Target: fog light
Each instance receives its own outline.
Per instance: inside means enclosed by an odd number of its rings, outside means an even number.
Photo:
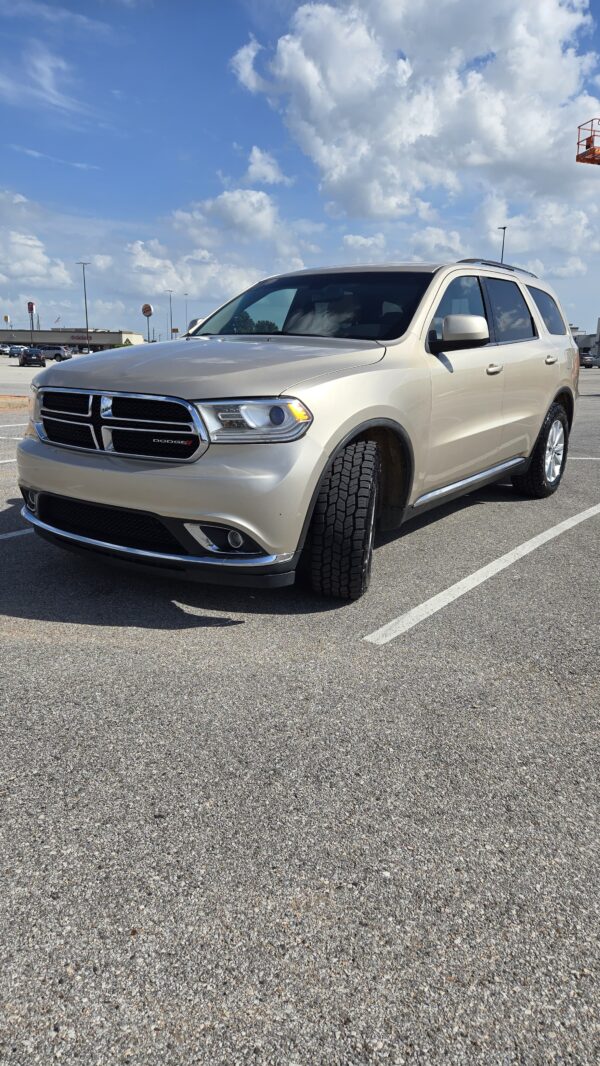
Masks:
[[[241,548],[244,542],[243,536],[236,530],[231,530],[228,532],[227,539],[229,544],[233,549],[237,550]]]
[[[30,511],[34,513],[36,512],[37,502],[37,494],[29,489],[26,495],[26,500],[27,506]]]

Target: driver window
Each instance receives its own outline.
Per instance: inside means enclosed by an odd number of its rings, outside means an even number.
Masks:
[[[481,316],[487,319],[479,279],[475,276],[470,275],[456,278],[449,284],[437,308],[430,326],[430,333],[434,332],[438,341],[442,341],[442,332],[443,320],[447,315],[458,314],[468,314]]]

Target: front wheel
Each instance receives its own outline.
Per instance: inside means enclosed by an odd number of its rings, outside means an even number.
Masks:
[[[557,490],[563,476],[568,450],[569,424],[565,410],[561,405],[556,403],[551,406],[545,419],[533,452],[529,468],[525,474],[512,476],[512,481],[516,489],[525,495],[535,498],[546,498]]]
[[[310,542],[310,573],[312,588],[316,593],[329,598],[356,600],[367,590],[370,581],[381,465],[379,449],[375,442],[359,441],[346,447],[335,459],[321,486],[312,520]]]

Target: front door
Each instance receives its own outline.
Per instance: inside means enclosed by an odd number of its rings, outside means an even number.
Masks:
[[[503,374],[496,364],[492,346],[490,344],[434,354],[427,352],[430,371],[432,401],[428,469],[423,493],[448,486],[496,465],[500,461],[503,387]],[[488,318],[484,303],[479,278],[473,275],[463,275],[450,280],[436,309],[429,327],[441,341],[443,317],[453,314],[471,314]]]

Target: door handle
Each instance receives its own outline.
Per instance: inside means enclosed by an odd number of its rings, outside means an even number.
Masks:
[[[545,356],[545,361],[546,365],[551,365],[555,364],[558,360],[558,355],[549,354]]]
[[[492,375],[496,375],[500,373],[503,369],[503,365],[490,363],[486,369],[486,373],[491,376]]]

